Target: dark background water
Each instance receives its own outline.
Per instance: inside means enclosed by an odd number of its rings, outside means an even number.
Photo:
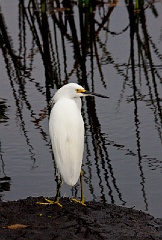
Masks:
[[[27,1],[20,1],[0,0],[0,6],[1,22],[0,89],[0,200],[14,200],[31,196],[56,196],[56,170],[53,160],[48,130],[48,114],[47,107],[49,100],[58,88],[66,82],[76,82],[91,90],[109,96],[109,99],[91,98],[83,99],[83,106],[82,113],[84,118],[86,131],[83,165],[85,188],[85,196],[86,200],[104,201],[147,211],[157,217],[162,217],[162,118],[161,104],[162,100],[162,4],[160,0],[153,4],[146,1],[140,10],[135,9],[135,5],[127,4],[127,1],[118,1],[115,5],[108,4],[92,6],[94,10],[78,8],[78,5],[73,5],[71,9],[62,5],[58,5],[59,1],[55,1],[53,6],[49,4],[45,13],[41,15],[40,6],[31,4],[27,9]],[[64,183],[62,190],[62,196],[80,196],[80,188],[79,184],[72,189]]]

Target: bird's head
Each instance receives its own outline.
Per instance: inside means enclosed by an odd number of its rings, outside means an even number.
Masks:
[[[102,95],[92,92],[90,92],[86,90],[81,86],[75,83],[70,83],[68,84],[67,84],[60,88],[55,94],[53,98],[54,102],[56,103],[59,99],[64,98],[72,99],[73,98],[77,98],[85,96],[96,96],[104,98],[109,98],[106,96]]]

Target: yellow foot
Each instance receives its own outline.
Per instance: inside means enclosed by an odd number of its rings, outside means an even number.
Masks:
[[[56,204],[57,205],[60,207],[62,207],[62,203],[61,205],[60,202],[58,200],[54,201],[50,200],[46,198],[43,199],[47,202],[37,202],[37,204],[48,205]]]
[[[70,201],[73,201],[80,204],[84,206],[87,206],[84,202],[83,200],[78,200],[74,198],[71,198]]]

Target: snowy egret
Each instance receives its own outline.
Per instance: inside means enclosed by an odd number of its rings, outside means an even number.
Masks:
[[[83,119],[81,113],[81,97],[86,96],[97,96],[107,98],[107,97],[102,95],[87,91],[81,86],[75,83],[69,83],[60,88],[55,94],[51,100],[50,103],[52,109],[51,110],[49,122],[49,131],[54,157],[57,167],[64,182],[70,186],[74,186],[77,182],[80,175],[81,185],[81,199],[80,203],[84,205],[84,197],[83,188],[82,173],[81,168],[83,155],[84,145],[84,124]],[[49,204],[52,203],[56,203],[61,206],[59,202],[60,189],[61,187],[62,179],[58,188],[56,197],[55,202],[53,202],[47,199],[46,200]]]

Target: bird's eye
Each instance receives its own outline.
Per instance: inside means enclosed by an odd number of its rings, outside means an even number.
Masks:
[[[79,93],[81,92],[81,89],[76,89],[76,92]]]
[[[87,90],[83,89],[76,89],[76,92],[79,93],[83,93]]]

